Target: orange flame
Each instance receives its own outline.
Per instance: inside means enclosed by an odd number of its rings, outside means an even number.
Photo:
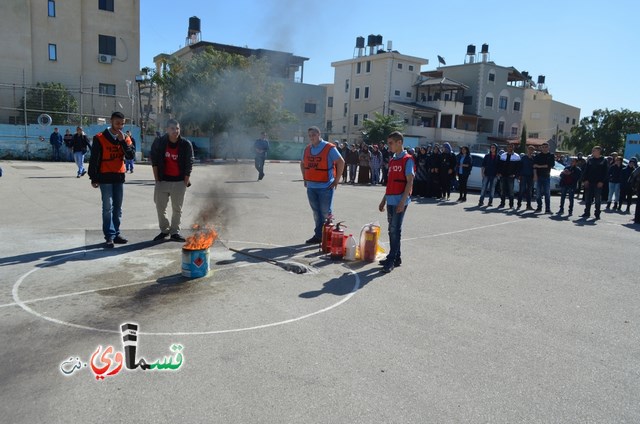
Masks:
[[[193,228],[195,232],[193,235],[187,237],[184,245],[182,249],[189,250],[202,250],[207,249],[214,243],[217,238],[217,233],[212,226],[208,225],[204,227],[200,227],[199,225],[194,225]]]

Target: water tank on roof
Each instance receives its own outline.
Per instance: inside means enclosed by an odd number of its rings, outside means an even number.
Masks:
[[[483,45],[482,43],[481,52],[482,54],[486,54],[489,53],[489,45],[485,43]]]
[[[545,84],[545,76],[543,75],[539,75],[537,81],[538,84]]]
[[[195,16],[193,16],[189,18],[189,28],[188,28],[190,33],[196,33],[201,31],[201,22],[199,18]]]
[[[376,46],[376,35],[371,34],[371,35],[368,36],[367,41],[367,45],[368,47],[372,47]]]
[[[365,41],[364,37],[362,37],[360,36],[356,38],[356,48],[363,48],[365,47],[364,43]]]
[[[475,55],[476,49],[475,45],[471,44],[467,46],[467,55]]]
[[[382,35],[377,35],[376,38],[376,46],[382,46],[383,44],[383,39]]]

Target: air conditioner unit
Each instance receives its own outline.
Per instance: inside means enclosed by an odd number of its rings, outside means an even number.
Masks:
[[[100,54],[99,56],[98,54],[98,59],[99,63],[110,64],[112,63],[113,57],[114,56],[104,54]]]

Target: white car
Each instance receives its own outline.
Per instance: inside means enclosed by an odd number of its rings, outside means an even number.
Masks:
[[[485,155],[478,153],[471,153],[473,167],[468,181],[468,188],[480,190],[482,186],[482,180],[481,173],[482,163]],[[550,191],[553,193],[560,193],[560,174],[565,167],[560,163],[555,161],[555,165],[550,174]],[[514,184],[514,192],[519,192],[519,183],[517,178]]]

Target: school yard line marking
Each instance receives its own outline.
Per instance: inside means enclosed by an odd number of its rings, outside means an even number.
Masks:
[[[444,233],[415,237],[404,239],[401,241],[410,241],[422,239],[433,238],[442,236],[449,235],[457,234],[466,232],[479,230],[499,226],[523,221],[520,219],[517,220],[507,221],[501,223],[491,224],[483,226],[475,227],[453,231]]]
[[[351,291],[341,300],[329,306],[314,312],[294,318],[285,320],[256,326],[232,329],[192,332],[138,332],[142,334],[149,336],[177,336],[200,335],[210,335],[248,331],[261,329],[283,325],[295,322],[329,311],[339,306],[349,300],[357,292],[360,287],[360,278],[358,273],[344,266],[355,278],[355,283]],[[41,319],[60,325],[81,329],[106,333],[120,334],[120,331],[91,327],[64,321],[44,315],[27,306],[27,303],[33,303],[39,300],[46,300],[46,298],[22,301],[19,296],[19,288],[26,278],[33,273],[43,268],[47,268],[78,254],[84,254],[86,251],[80,251],[56,259],[40,267],[35,268],[22,275],[16,282],[12,289],[12,293],[15,303],[0,306],[11,306],[16,305],[31,314]],[[53,296],[50,298],[57,298],[69,296],[76,294],[84,294],[121,287],[121,286],[115,286],[109,288],[89,290],[79,293]],[[267,245],[278,247],[286,247],[265,243],[251,242],[251,244]],[[138,284],[142,284],[151,280],[147,281],[127,284],[123,286]],[[238,265],[238,267],[249,266],[254,264]],[[238,243],[233,241],[228,241],[232,243]]]

